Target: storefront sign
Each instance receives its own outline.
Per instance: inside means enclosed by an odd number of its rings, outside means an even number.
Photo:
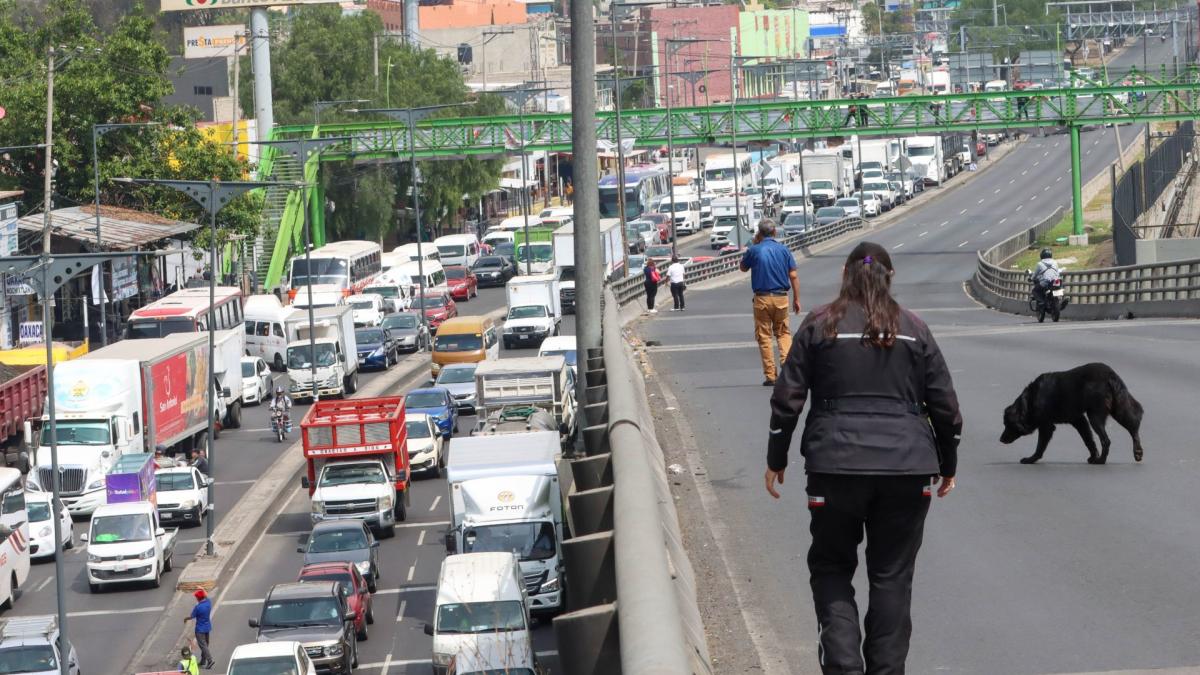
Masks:
[[[36,291],[28,281],[23,276],[17,275],[6,275],[5,280],[5,293],[9,296],[35,295]]]
[[[137,266],[135,260],[128,259],[112,261],[112,293],[114,301],[124,300],[138,295],[138,287]]]
[[[247,28],[242,25],[218,25],[214,26],[184,27],[184,58],[191,59],[217,57],[229,57],[234,56],[236,50],[244,48],[246,41]]]
[[[19,344],[34,344],[43,342],[43,324],[39,321],[35,322],[21,322],[19,325]]]

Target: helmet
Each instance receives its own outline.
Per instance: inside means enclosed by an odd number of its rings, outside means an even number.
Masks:
[[[1053,258],[1053,254],[1050,248],[1043,248],[1040,254],[1040,258],[1044,260],[1044,259],[1048,259]]]
[[[278,398],[278,396],[282,396],[284,395],[284,391],[282,387],[281,386],[277,386],[275,390],[275,394]]]

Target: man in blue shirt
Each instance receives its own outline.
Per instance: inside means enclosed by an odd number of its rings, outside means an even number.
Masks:
[[[791,308],[796,313],[800,313],[799,285],[794,256],[789,249],[775,240],[776,226],[772,220],[765,219],[760,222],[751,247],[746,250],[740,264],[741,271],[751,271],[751,283],[754,295],[753,306],[756,339],[759,344],[764,375],[763,386],[774,386],[777,373],[773,339],[778,343],[780,361],[786,358],[792,342],[788,313],[788,291],[791,290]]]
[[[184,618],[185,625],[189,620],[195,620],[195,637],[201,653],[199,666],[206,669],[212,668],[215,664],[209,649],[209,640],[212,628],[211,621],[211,615],[212,607],[206,593],[203,589],[199,589],[194,592],[194,596],[197,601],[189,617]]]

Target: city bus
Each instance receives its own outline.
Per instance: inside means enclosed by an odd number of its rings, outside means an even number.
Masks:
[[[360,292],[382,271],[382,250],[379,244],[366,241],[349,240],[330,243],[312,251],[307,255],[300,254],[291,259],[289,297],[294,300],[299,290],[312,283],[314,296],[323,293],[339,293],[345,297]]]
[[[224,330],[243,327],[242,292],[238,287],[217,286],[215,290],[215,301],[210,305],[209,297],[210,289],[206,287],[182,289],[134,311],[131,315],[124,336],[131,339],[159,338],[175,333],[200,332],[208,329],[210,318],[214,321],[216,330]]]
[[[627,220],[632,220],[652,210],[655,202],[669,191],[670,179],[665,165],[643,165],[625,168],[625,216]],[[599,184],[599,210],[601,218],[620,218],[619,198],[616,173],[601,177]]]
[[[30,570],[30,543],[28,518],[21,472],[14,468],[0,468],[0,606],[11,608],[15,603],[15,590],[25,586]]]

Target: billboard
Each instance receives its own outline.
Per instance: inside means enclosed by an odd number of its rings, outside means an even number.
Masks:
[[[154,383],[153,399],[150,414],[154,416],[156,437],[153,442],[170,445],[177,441],[182,434],[197,427],[203,428],[206,424],[207,416],[205,382],[209,381],[207,346],[203,341],[190,348],[152,365],[150,369],[150,378]]]
[[[247,31],[245,25],[218,25],[214,26],[184,27],[184,58],[191,59],[218,57],[230,57],[235,55],[236,51],[245,48]]]
[[[333,4],[333,0],[161,0],[161,11],[178,11],[216,9],[228,9],[309,4]]]

